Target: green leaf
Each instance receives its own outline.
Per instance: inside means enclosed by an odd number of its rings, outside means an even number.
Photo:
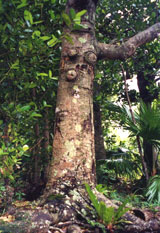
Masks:
[[[87,191],[91,201],[92,201],[92,203],[95,208],[98,214],[99,210],[99,202],[94,194],[91,189],[89,185],[86,183],[85,185],[86,191]]]
[[[23,106],[22,108],[20,108],[21,113],[22,112],[30,110],[31,106],[30,108],[30,105],[25,105],[27,106]]]
[[[49,47],[53,47],[55,45],[59,42],[57,38],[53,35],[52,34],[52,39],[47,42],[47,44]]]
[[[51,79],[56,80],[58,80],[58,77],[51,77]]]
[[[11,69],[15,69],[15,70],[19,68],[19,59],[18,59],[11,65]]]
[[[27,20],[31,23],[29,24],[33,24],[33,18],[31,12],[27,10],[25,10],[24,13],[24,18],[27,22]]]
[[[46,73],[40,73],[36,74],[39,76],[43,76],[48,77],[48,74]]]
[[[29,4],[24,2],[20,4],[17,6],[17,9],[23,8],[24,7],[28,5]]]
[[[86,29],[89,27],[86,25],[85,25],[78,23],[80,24],[75,23],[73,27],[74,30],[79,30],[83,28]]]
[[[40,37],[41,33],[39,30],[37,30],[33,32],[32,35],[33,40],[35,37]]]
[[[35,25],[45,22],[42,20],[38,20],[40,21],[33,22],[33,25]]]
[[[17,9],[19,9],[28,5],[27,0],[21,0],[22,3],[17,6]]]
[[[74,9],[72,7],[70,10],[70,15],[72,19],[72,20],[76,17],[76,13]]]
[[[129,210],[131,209],[129,208],[125,208],[126,204],[128,203],[128,199],[126,199],[119,207],[117,210],[115,214],[115,216],[114,220],[117,221]]]
[[[43,36],[39,38],[42,39],[44,41],[48,40],[52,37],[48,36]]]
[[[70,18],[66,13],[62,13],[62,17],[67,26],[70,27],[72,23],[71,19]]]
[[[48,74],[49,78],[52,78],[52,71],[50,69]]]
[[[104,209],[103,218],[102,219],[106,225],[107,225],[113,221],[114,217],[115,210],[114,207],[107,207]]]
[[[49,14],[50,14],[52,20],[54,20],[55,19],[55,15],[53,10],[49,10]]]
[[[29,116],[32,117],[42,117],[42,115],[35,112],[34,112]]]
[[[35,83],[29,83],[28,86],[28,88],[33,88],[37,86],[37,84]]]
[[[75,18],[79,18],[85,14],[86,14],[87,10],[83,10],[77,13]]]

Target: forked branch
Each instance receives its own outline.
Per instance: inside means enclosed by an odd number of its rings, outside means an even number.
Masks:
[[[98,48],[98,59],[110,59],[114,60],[117,59],[124,60],[128,58],[133,55],[137,48],[144,44],[152,41],[159,36],[160,36],[160,23],[156,23],[156,24],[141,32],[132,37],[125,42],[120,45],[108,44],[102,43],[98,43],[97,50]]]

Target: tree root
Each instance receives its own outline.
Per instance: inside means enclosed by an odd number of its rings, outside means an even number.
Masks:
[[[64,198],[59,199],[55,197],[55,199],[51,201],[45,201],[43,208],[47,210],[50,214],[52,218],[52,226],[59,229],[65,229],[64,232],[67,233],[75,232],[78,233],[85,232],[81,229],[87,229],[91,232],[95,232],[95,227],[89,225],[90,221],[97,222],[97,216],[95,211],[89,199],[85,189],[84,190],[84,185],[79,185],[73,188],[67,189],[67,193],[64,193],[64,189],[62,194]],[[145,209],[145,210],[141,209],[133,208],[125,214],[122,219],[124,220],[123,225],[123,230],[119,231],[115,230],[115,232],[131,233],[136,232],[134,233],[151,232],[160,232],[160,208],[157,207],[157,211],[156,212],[149,210]],[[93,190],[99,201],[105,202],[107,207],[111,206],[116,209],[118,208],[118,204],[106,198],[103,194],[99,193],[95,188]],[[116,229],[116,226],[113,227]]]

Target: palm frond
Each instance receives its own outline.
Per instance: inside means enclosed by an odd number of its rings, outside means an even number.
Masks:
[[[131,132],[131,136],[138,136],[142,138],[148,142],[149,143],[160,149],[160,110],[157,105],[153,104],[151,107],[146,105],[144,102],[140,102],[140,103],[139,107],[137,111],[133,111],[134,119],[135,119],[135,123],[133,122],[131,114],[127,106],[117,106],[117,108],[115,104],[110,104],[110,110],[118,112],[120,114],[121,120],[122,118],[124,123],[123,127]]]
[[[150,180],[149,183],[149,184],[146,195],[148,197],[148,201],[153,202],[151,201],[156,200],[160,205],[160,176],[158,175],[153,176]]]

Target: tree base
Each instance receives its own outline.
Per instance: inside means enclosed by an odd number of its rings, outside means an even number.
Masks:
[[[61,185],[61,193],[56,193],[55,187],[47,193],[47,188],[41,199],[36,202],[31,203],[29,206],[19,207],[12,206],[4,216],[13,216],[14,221],[0,224],[0,230],[3,232],[22,233],[46,233],[50,232],[61,233],[99,233],[103,232],[112,233],[133,233],[152,232],[156,233],[160,232],[160,207],[156,207],[156,211],[136,209],[133,208],[132,210],[127,212],[123,217],[124,221],[120,230],[117,226],[113,226],[109,231],[109,228],[104,231],[99,227],[90,225],[90,223],[98,222],[96,213],[88,197],[88,195],[84,187],[84,185],[76,184],[72,188],[63,184],[63,189]],[[100,200],[106,203],[107,207],[112,206],[117,209],[119,204],[112,202],[100,193],[95,190],[97,189],[92,189],[99,200]]]

